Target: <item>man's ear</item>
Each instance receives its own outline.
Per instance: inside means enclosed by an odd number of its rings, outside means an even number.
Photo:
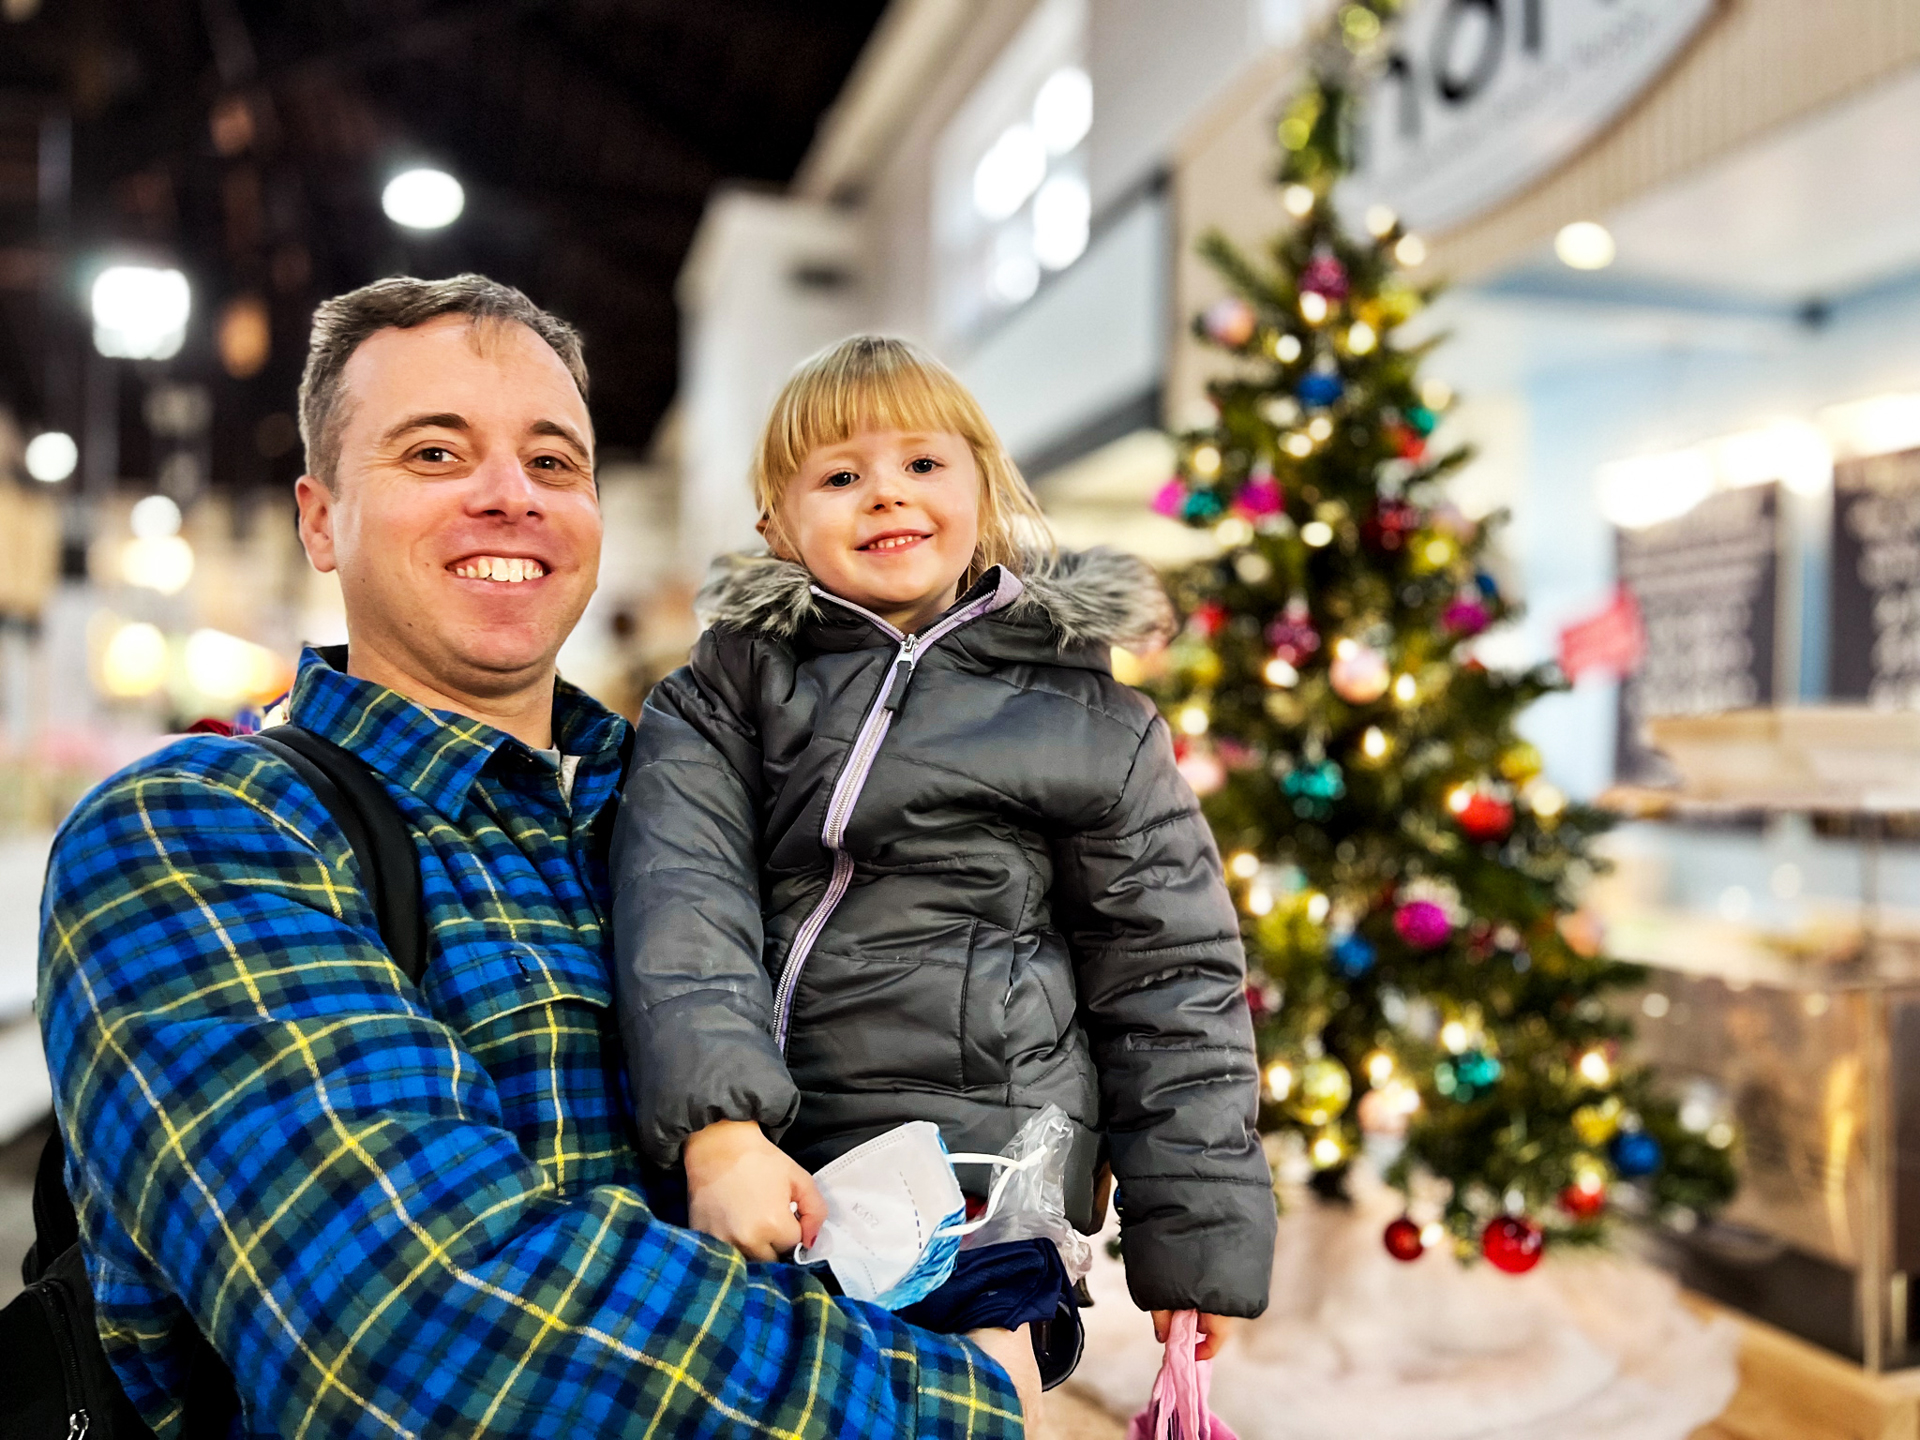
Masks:
[[[298,513],[297,531],[310,563],[317,572],[326,573],[337,569],[333,530],[334,502],[330,487],[311,474],[304,474],[296,481],[295,496]]]

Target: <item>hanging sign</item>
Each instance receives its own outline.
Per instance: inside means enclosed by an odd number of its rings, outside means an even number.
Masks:
[[[1341,193],[1342,204],[1361,208],[1383,202],[1413,228],[1435,230],[1458,224],[1519,191],[1575,153],[1602,130],[1660,74],[1714,10],[1718,0],[1411,0],[1397,28],[1393,48],[1362,109],[1358,166]]]
[[[1830,693],[1834,699],[1866,701],[1882,708],[1920,708],[1920,449],[1844,462],[1835,467],[1832,548],[1830,628]]]
[[[1715,713],[1771,703],[1775,698],[1779,535],[1779,486],[1772,483],[1713,494],[1679,519],[1617,534],[1619,581],[1638,603],[1646,644],[1639,665],[1620,687],[1616,777],[1634,783],[1664,783],[1673,779],[1664,760],[1644,744],[1644,722],[1653,717]]]

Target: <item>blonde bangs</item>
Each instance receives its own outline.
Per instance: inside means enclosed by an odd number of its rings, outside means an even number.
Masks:
[[[779,522],[780,500],[809,452],[871,430],[958,434],[969,443],[981,475],[979,542],[962,588],[997,563],[1021,574],[1024,557],[1055,549],[1043,513],[977,401],[949,369],[907,341],[864,334],[845,340],[802,363],[788,380],[771,411],[752,471],[755,500],[767,524],[769,541],[785,539]]]

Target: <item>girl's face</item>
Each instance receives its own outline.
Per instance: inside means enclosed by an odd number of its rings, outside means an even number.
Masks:
[[[825,590],[874,612],[905,633],[916,631],[951,606],[978,543],[981,478],[970,444],[958,434],[876,430],[811,450],[787,486],[779,517],[799,559]]]

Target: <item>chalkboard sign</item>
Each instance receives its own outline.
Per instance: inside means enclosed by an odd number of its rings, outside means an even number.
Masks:
[[[1847,461],[1835,466],[1831,584],[1830,694],[1836,699],[1863,700],[1882,708],[1920,708],[1920,450]]]
[[[1643,743],[1643,723],[1651,717],[1711,713],[1772,703],[1775,693],[1775,650],[1780,508],[1777,484],[1769,484],[1715,493],[1681,518],[1643,529],[1618,532],[1618,577],[1639,604],[1646,637],[1645,655],[1636,671],[1621,684],[1615,770],[1620,781],[1645,784],[1671,784],[1675,778],[1666,762]]]

